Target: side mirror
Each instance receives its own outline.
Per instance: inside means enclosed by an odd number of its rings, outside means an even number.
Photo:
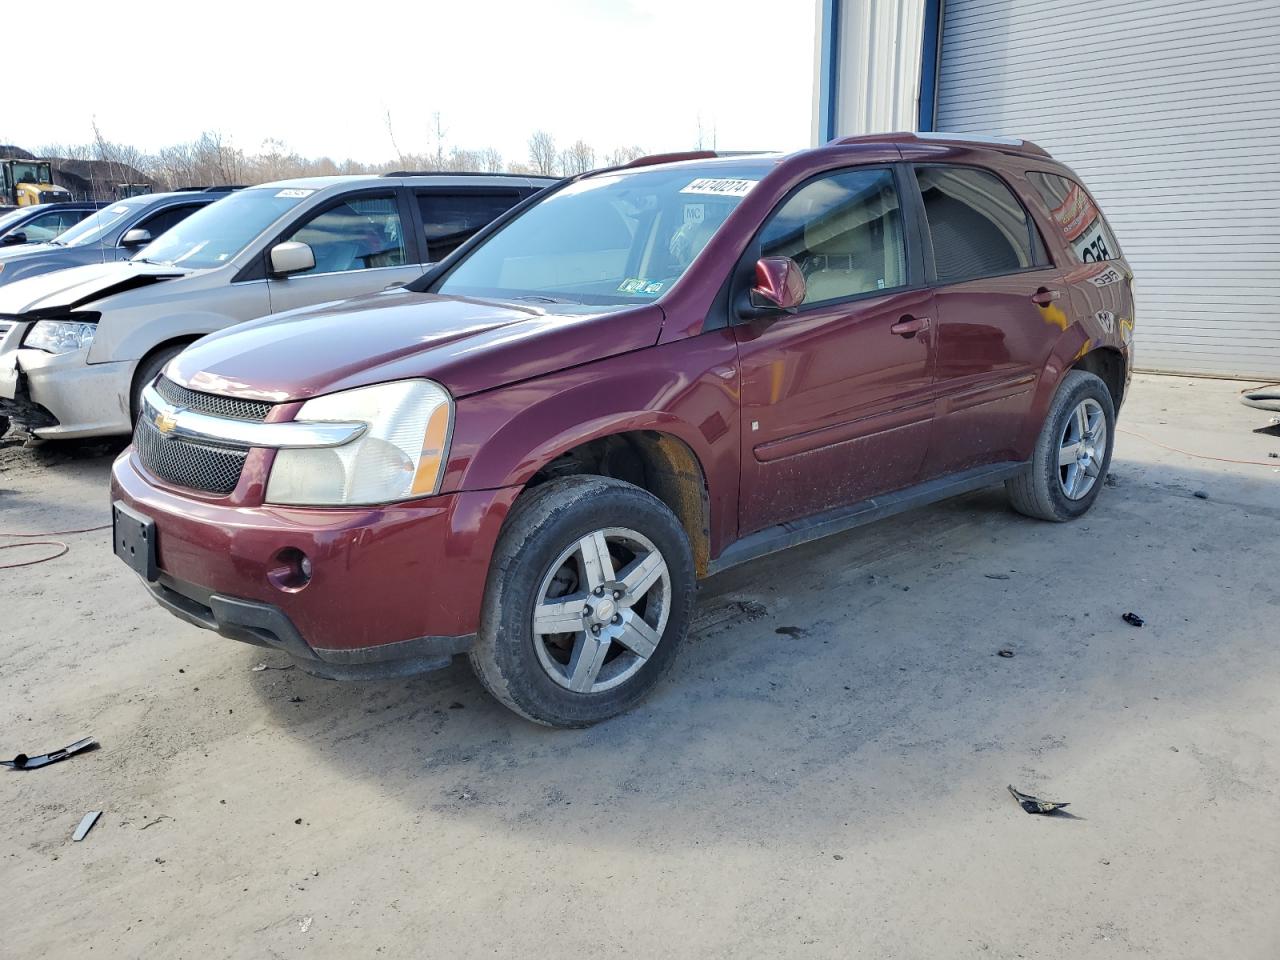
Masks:
[[[20,231],[9,234],[0,239],[0,244],[5,245],[20,245],[28,242],[26,234]]]
[[[755,319],[783,314],[794,314],[804,301],[806,293],[806,281],[797,263],[791,257],[766,257],[757,261],[755,269],[755,283],[738,312],[745,319]]]
[[[271,272],[278,277],[312,270],[315,266],[315,260],[312,248],[306,243],[298,241],[288,241],[275,245],[270,251]]]
[[[120,245],[124,247],[135,247],[142,246],[151,242],[152,238],[150,231],[142,228],[134,228],[125,232],[120,241]]]

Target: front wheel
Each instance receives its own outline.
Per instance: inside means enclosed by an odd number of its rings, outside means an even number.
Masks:
[[[1100,378],[1086,371],[1072,370],[1065,376],[1051,405],[1033,454],[1032,461],[1026,473],[1005,482],[1007,493],[1014,509],[1030,517],[1058,522],[1074,519],[1087,512],[1100,493],[1111,459],[1115,430],[1115,409],[1109,390]]]
[[[496,547],[486,588],[481,628],[469,658],[478,678],[496,698],[528,719],[555,727],[583,727],[628,710],[656,684],[673,660],[687,632],[694,600],[695,577],[688,537],[673,513],[658,499],[642,489],[612,478],[581,476],[552,481],[525,494],[514,507]]]
[[[140,362],[134,376],[130,395],[132,417],[131,424],[135,424],[142,411],[142,394],[146,387],[153,383],[169,362],[181,352],[187,344],[183,343],[155,350]]]

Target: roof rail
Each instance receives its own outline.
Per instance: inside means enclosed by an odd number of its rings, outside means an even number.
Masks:
[[[245,185],[215,185],[213,186],[191,186],[175,188],[172,192],[207,192],[211,193],[228,192],[245,189]]]
[[[903,131],[856,135],[842,138],[833,142],[840,145],[875,143],[924,142],[968,143],[989,146],[1009,152],[1038,155],[1048,157],[1049,153],[1037,144],[1026,139],[992,135],[940,132],[907,132]]]
[[[549,179],[559,179],[552,175],[532,173],[528,174],[520,174],[505,172],[431,170],[424,171],[404,170],[383,172],[377,176],[389,178],[396,177],[444,176],[465,177],[483,177],[487,176],[510,177],[531,177]]]
[[[714,151],[708,150],[692,150],[694,151],[672,152],[642,156],[621,165],[623,169],[647,166],[671,162],[717,158],[718,154]]]

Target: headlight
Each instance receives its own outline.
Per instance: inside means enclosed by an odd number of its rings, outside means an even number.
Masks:
[[[438,490],[446,461],[451,430],[453,403],[445,389],[428,380],[406,380],[350,390],[306,401],[294,419],[298,421],[364,421],[370,426],[360,437],[341,446],[328,448],[282,449],[277,452],[267,486],[266,502],[277,504],[323,506],[385,503],[432,495]]]
[[[70,353],[88,346],[92,343],[98,326],[93,323],[66,321],[40,320],[33,326],[23,342],[23,346],[42,350],[57,355]]]

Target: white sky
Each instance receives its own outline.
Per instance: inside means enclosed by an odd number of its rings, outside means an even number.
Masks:
[[[527,160],[527,137],[539,127],[549,130],[562,148],[581,136],[600,153],[634,143],[651,152],[694,147],[700,113],[708,142],[714,126],[719,149],[793,149],[808,145],[811,125],[815,12],[814,0],[479,0],[377,3],[145,0],[114,6],[88,0],[63,0],[40,17],[57,41],[4,44],[5,74],[25,79],[14,90],[39,91],[33,98],[19,95],[0,114],[0,141],[32,149],[48,143],[89,142],[95,117],[105,137],[150,151],[215,129],[250,154],[272,137],[303,155],[372,161],[394,158],[384,116],[391,110],[397,142],[405,154],[433,149],[431,113],[439,111],[448,145],[477,149],[493,145],[510,161]]]

